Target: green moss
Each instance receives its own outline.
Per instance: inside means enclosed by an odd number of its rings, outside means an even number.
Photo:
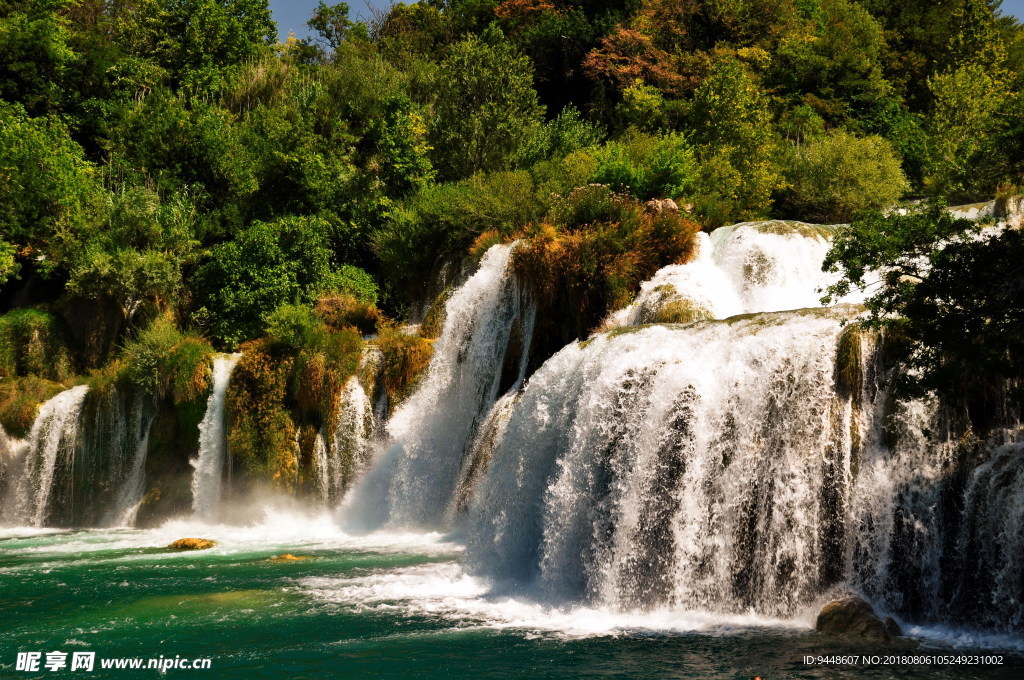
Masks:
[[[645,323],[662,324],[685,324],[705,320],[713,320],[713,314],[706,308],[687,299],[680,299],[666,302],[658,307],[650,316],[644,319]]]
[[[227,408],[230,426],[228,436],[229,451],[241,476],[252,482],[268,482],[286,491],[293,489],[297,463],[294,450],[295,425],[286,403],[289,381],[295,362],[293,357],[274,353],[271,343],[267,339],[245,343],[240,348],[243,354],[232,375],[227,396]]]
[[[15,309],[0,317],[0,377],[35,376],[58,382],[66,381],[76,372],[72,353],[69,348],[68,333],[62,321],[54,315],[40,309]]]
[[[435,299],[430,306],[424,316],[419,332],[422,337],[429,339],[435,339],[440,337],[446,317],[446,304],[453,291],[453,287],[446,287]]]
[[[66,388],[63,384],[32,376],[3,381],[0,385],[0,423],[8,435],[17,438],[24,438],[31,429],[37,415],[39,407],[45,402]]]
[[[785,220],[771,220],[754,224],[754,228],[761,233],[781,235],[797,235],[807,238],[830,239],[836,233],[836,227],[831,225],[811,224],[797,221]]]
[[[864,373],[862,359],[863,335],[865,331],[860,324],[850,324],[840,334],[837,345],[835,376],[837,392],[844,397],[851,397],[859,407]]]

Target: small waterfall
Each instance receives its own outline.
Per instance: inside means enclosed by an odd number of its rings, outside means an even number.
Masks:
[[[318,487],[323,501],[332,506],[338,504],[352,482],[365,471],[370,462],[371,444],[375,435],[376,421],[373,405],[357,375],[352,377],[346,382],[339,399],[339,407],[329,450],[322,438],[318,439],[315,455],[318,472]]]
[[[212,390],[208,399],[205,415],[199,426],[199,448],[197,457],[190,462],[194,469],[192,481],[193,509],[197,515],[207,518],[213,517],[219,508],[226,457],[225,405],[228,385],[232,371],[240,358],[241,354],[219,355],[214,358],[212,370]]]
[[[449,503],[459,483],[459,474],[476,432],[496,398],[514,321],[522,318],[527,331],[533,326],[526,317],[532,313],[508,268],[514,245],[495,245],[485,254],[477,271],[447,301],[444,328],[435,345],[433,357],[421,385],[395,413],[386,427],[390,443],[346,501],[347,519],[365,528],[383,525],[432,527],[444,523]],[[529,338],[521,345],[529,347]]]
[[[13,455],[7,470],[7,483],[3,498],[2,512],[4,524],[18,526],[45,526],[49,518],[53,496],[55,473],[60,457],[72,457],[77,444],[79,423],[82,406],[89,388],[83,385],[62,392],[41,405],[31,431],[23,442],[12,442]]]
[[[116,526],[133,526],[140,506],[142,502],[145,488],[145,467],[149,445],[149,436],[153,421],[153,414],[148,412],[141,399],[136,401],[133,411],[132,426],[129,432],[125,447],[130,453],[131,464],[116,496],[116,502],[109,515],[108,524]]]
[[[632,304],[612,314],[607,323],[609,327],[636,325],[654,322],[722,319],[739,314],[769,312],[818,307],[825,288],[838,280],[836,275],[822,272],[821,265],[828,250],[834,227],[781,221],[736,224],[718,229],[711,234],[699,233],[697,253],[692,262],[664,267],[650,280],[642,284],[640,293]],[[839,302],[852,303],[863,301],[863,293],[854,292]]]

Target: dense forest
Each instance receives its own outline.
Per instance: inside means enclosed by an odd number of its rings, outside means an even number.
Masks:
[[[449,0],[399,4],[368,22],[351,21],[346,4],[320,5],[310,22],[317,39],[278,42],[266,0],[27,0],[0,2],[0,374],[0,419],[9,433],[24,435],[39,403],[71,384],[87,380],[94,393],[125,384],[172,406],[166,445],[200,418],[213,350],[245,352],[233,382],[232,450],[255,472],[290,482],[291,441],[329,417],[343,381],[358,370],[363,337],[371,336],[383,355],[384,384],[397,402],[429,359],[440,305],[458,268],[496,243],[522,239],[514,262],[539,304],[536,360],[593,330],[661,267],[690,258],[696,232],[746,220],[774,218],[853,224],[830,258],[855,283],[871,267],[932,253],[935,269],[915,272],[928,286],[910,286],[901,270],[870,306],[879,325],[901,314],[909,352],[935,387],[983,369],[999,379],[1019,375],[1021,248],[1020,232],[979,240],[972,225],[933,207],[885,218],[882,212],[902,200],[923,199],[931,206],[1011,199],[1024,183],[1024,27],[990,0]],[[964,300],[963,280],[992,283]],[[959,245],[936,254],[934,245],[952,239]],[[982,354],[965,337],[983,337]]]

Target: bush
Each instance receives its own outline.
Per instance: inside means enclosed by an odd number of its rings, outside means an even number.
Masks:
[[[608,312],[628,304],[644,281],[665,265],[687,262],[692,255],[699,226],[674,211],[648,212],[642,203],[617,194],[602,186],[589,186],[575,190],[556,204],[549,216],[530,231],[528,240],[514,252],[514,266],[521,279],[529,284],[541,308],[537,319],[550,319],[560,327],[541,334],[567,341],[584,336],[594,329]]]
[[[478,175],[463,182],[431,186],[405,201],[393,214],[387,225],[375,235],[375,248],[387,279],[405,287],[420,285],[443,260],[462,257],[473,240],[482,233],[491,229],[507,236],[521,229],[544,213],[544,204],[537,198],[530,173],[523,171]]]
[[[65,389],[65,385],[33,376],[13,379],[0,382],[0,423],[7,435],[17,438],[24,438],[32,428],[40,405]]]
[[[330,328],[336,331],[348,328],[354,328],[364,335],[368,335],[374,332],[380,319],[380,313],[376,307],[362,302],[356,296],[341,294],[329,293],[320,297],[316,304],[315,311],[318,318]]]
[[[688,192],[692,187],[696,170],[696,162],[693,149],[682,135],[677,133],[668,133],[660,135],[648,135],[632,130],[619,141],[610,142],[596,151],[597,168],[589,181],[596,183],[607,184],[617,191],[627,193],[641,200],[657,198],[677,198]]]
[[[74,361],[68,345],[67,332],[59,318],[39,309],[16,309],[0,317],[0,377],[10,378],[30,375],[61,382],[68,380],[75,372]]]
[[[202,311],[213,335],[229,346],[234,346],[246,339],[261,336],[268,316],[284,304],[312,304],[322,291],[340,282],[359,282],[359,277],[333,271],[330,264],[331,253],[326,238],[327,223],[316,218],[286,217],[270,223],[254,222],[234,240],[215,247],[208,262],[201,267],[197,275],[200,292],[205,305]]]
[[[324,325],[309,307],[302,305],[290,305],[283,305],[269,315],[266,320],[267,334],[271,341],[293,350],[297,350],[310,345],[319,344],[326,331]]]
[[[384,386],[390,402],[393,405],[402,401],[410,394],[430,362],[433,352],[433,344],[431,340],[415,335],[406,335],[393,327],[383,329],[374,343],[383,355],[382,368]]]
[[[123,377],[135,387],[158,398],[170,397],[177,404],[184,404],[200,398],[209,389],[210,369],[210,358],[213,353],[213,347],[203,338],[182,334],[172,316],[162,314],[125,345],[121,354],[123,365]]]
[[[910,187],[901,168],[900,160],[889,142],[878,136],[858,137],[842,131],[835,131],[827,136],[816,139],[797,152],[787,172],[787,179],[790,187],[782,196],[779,210],[787,217],[813,222],[830,223],[848,222],[859,212],[870,209],[882,209],[892,206]]]

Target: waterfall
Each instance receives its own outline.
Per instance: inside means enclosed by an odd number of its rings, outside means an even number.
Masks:
[[[331,506],[339,503],[348,487],[368,466],[372,443],[376,427],[376,418],[371,401],[358,377],[353,375],[346,383],[339,398],[338,414],[334,426],[329,450],[321,438],[317,441],[314,458],[317,462],[318,487],[323,501]]]
[[[690,317],[682,320],[723,319],[735,315],[818,307],[825,288],[839,280],[837,275],[823,272],[821,266],[829,247],[834,227],[783,221],[751,222],[716,229],[712,234],[697,234],[697,254],[690,263],[664,267],[650,280],[642,284],[640,293],[633,303],[611,315],[607,325],[612,327],[658,322],[658,310],[673,302],[685,302]],[[839,302],[863,302],[863,292],[856,291]]]
[[[107,524],[118,526],[133,526],[141,504],[145,488],[145,466],[148,452],[150,432],[154,417],[152,413],[148,413],[143,401],[139,399],[135,403],[132,413],[131,426],[125,434],[126,440],[123,447],[128,455],[130,463],[116,497],[116,502],[108,516]]]
[[[725,227],[705,239],[697,261],[664,269],[645,285],[636,303],[612,317],[618,328],[564,348],[532,375],[520,395],[502,405],[500,427],[486,428],[489,466],[469,498],[466,567],[502,588],[551,603],[576,602],[623,611],[676,610],[792,616],[812,611],[837,588],[858,591],[883,610],[911,622],[965,624],[998,631],[1024,631],[1020,605],[1024,585],[1024,431],[1011,428],[989,442],[964,443],[953,436],[937,398],[898,399],[885,384],[879,341],[854,323],[862,308],[852,303],[821,309],[816,301],[831,277],[820,272],[829,230],[790,222]],[[641,325],[662,306],[680,300],[701,311],[691,323]]]
[[[459,483],[459,474],[476,432],[498,395],[505,357],[516,320],[522,320],[527,333],[531,327],[532,308],[523,302],[523,296],[508,267],[515,245],[495,245],[488,250],[475,273],[447,299],[444,329],[434,348],[434,354],[420,386],[396,411],[386,427],[389,441],[363,479],[346,500],[346,519],[364,528],[384,525],[434,527],[444,523],[449,503]],[[530,346],[528,337],[521,346]]]
[[[194,469],[192,480],[193,510],[198,516],[211,519],[216,513],[220,502],[224,469],[226,460],[225,405],[228,385],[232,371],[240,358],[240,353],[230,355],[220,355],[214,358],[212,370],[212,387],[204,417],[199,426],[199,450],[196,458],[190,461]]]
[[[61,457],[72,457],[77,443],[80,414],[88,390],[88,386],[78,386],[62,392],[41,405],[31,430],[24,442],[11,442],[12,455],[6,471],[6,488],[3,495],[2,511],[4,524],[20,526],[45,526],[49,518],[53,496],[55,473]]]

